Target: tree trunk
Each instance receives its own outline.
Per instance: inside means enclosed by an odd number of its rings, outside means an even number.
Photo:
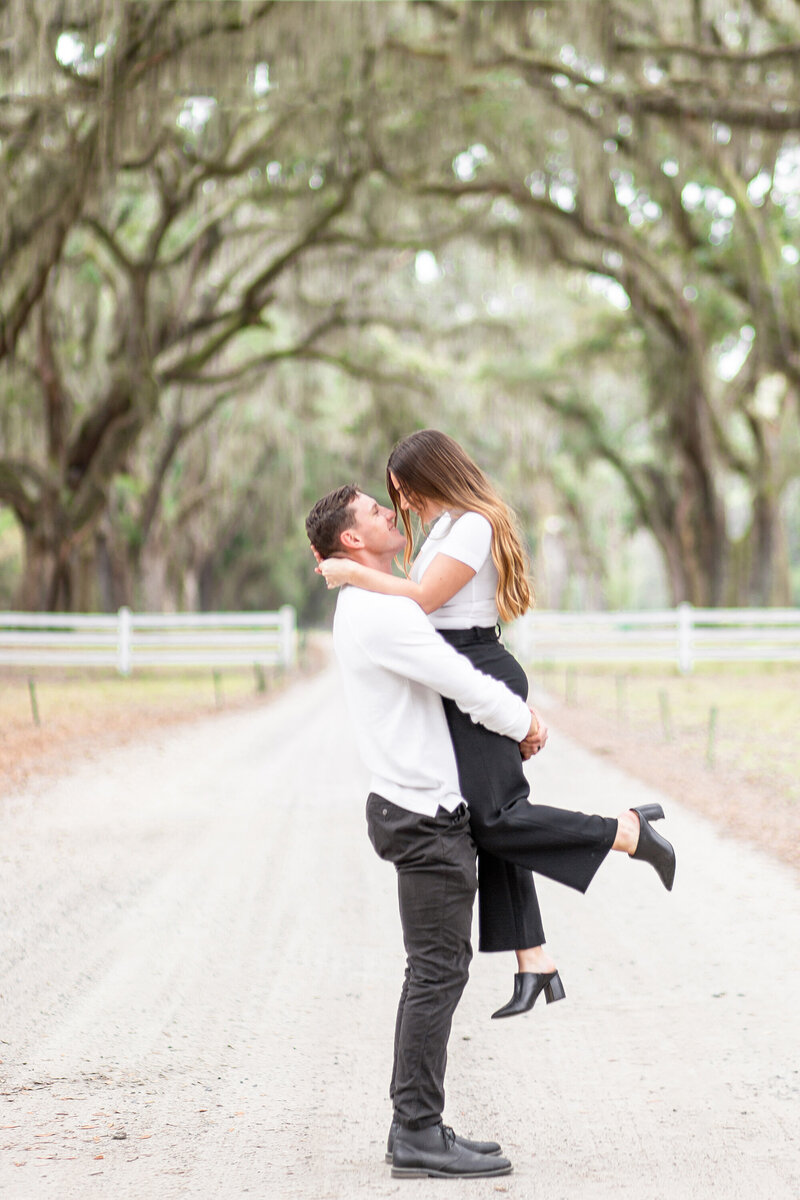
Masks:
[[[749,546],[749,576],[745,603],[757,606],[787,606],[791,604],[791,583],[785,534],[779,506],[773,494],[767,490],[755,498],[752,526],[748,536]]]
[[[138,557],[138,589],[144,610],[151,612],[160,612],[175,611],[175,599],[170,587],[167,555],[152,537]]]
[[[137,576],[131,569],[125,546],[115,532],[110,519],[106,516],[95,534],[95,570],[97,602],[100,611],[115,612],[122,606],[135,606],[134,584]]]
[[[50,612],[71,611],[74,593],[75,551],[63,522],[56,517],[46,507],[37,514],[36,524],[24,526],[24,541],[25,551],[23,573],[18,595],[18,605],[21,610]]]
[[[196,574],[198,587],[199,611],[204,612],[214,611],[217,605],[217,586],[216,565],[213,558],[206,558],[200,566]]]

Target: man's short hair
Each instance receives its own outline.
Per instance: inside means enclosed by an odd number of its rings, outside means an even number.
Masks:
[[[354,526],[354,514],[351,507],[360,490],[356,484],[349,484],[336,489],[317,501],[311,510],[305,522],[308,539],[323,559],[342,551],[340,538],[343,531]]]

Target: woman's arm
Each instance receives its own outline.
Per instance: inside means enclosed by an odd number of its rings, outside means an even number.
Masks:
[[[348,558],[338,557],[322,560],[318,569],[325,578],[329,588],[350,584],[381,594],[407,597],[416,601],[426,614],[434,612],[459,591],[475,574],[474,569],[462,562],[443,554],[436,554],[419,583],[364,566]]]

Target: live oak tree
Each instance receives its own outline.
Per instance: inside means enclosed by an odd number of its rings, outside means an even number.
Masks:
[[[600,281],[614,282],[643,338],[641,403],[625,424],[647,424],[648,438],[632,456],[619,434],[620,405],[602,409],[587,391],[583,337],[546,379],[531,371],[528,392],[581,433],[624,480],[637,522],[652,532],[662,549],[674,598],[704,603],[788,601],[789,589],[781,501],[798,470],[798,375],[800,336],[796,234],[800,211],[800,98],[797,81],[800,23],[793,9],[782,23],[767,6],[624,4],[434,5],[429,34],[395,43],[411,69],[449,71],[453,95],[462,95],[462,146],[475,139],[480,155],[461,154],[454,179],[446,148],[438,165],[428,158],[415,173],[414,187],[451,204],[481,206],[486,223],[502,201],[520,247]],[[742,482],[752,512],[746,538],[730,536],[724,496],[730,476]],[[732,378],[725,378],[735,357],[746,359]]]
[[[349,325],[363,330],[374,318],[360,309],[350,269],[355,231],[361,226],[369,155],[359,108],[361,90],[349,81],[360,62],[336,68],[314,94],[299,68],[297,16],[273,4],[102,4],[92,13],[84,5],[3,5],[6,50],[15,86],[3,108],[3,184],[10,203],[0,259],[3,311],[0,339],[5,404],[15,410],[6,422],[9,449],[0,460],[0,500],[12,507],[24,532],[26,554],[21,603],[34,608],[68,607],[91,601],[96,535],[109,514],[111,484],[128,476],[143,434],[158,425],[161,433],[129,532],[129,558],[145,545],[158,510],[163,481],[181,444],[214,418],[232,396],[245,397],[285,360],[323,361],[355,376],[394,382],[392,373],[346,352],[339,332]],[[280,90],[270,85],[268,56],[285,49],[288,64]],[[349,230],[336,224],[352,212]]]
[[[0,105],[0,160],[6,217],[0,236],[0,500],[15,511],[27,548],[21,601],[28,607],[263,603],[312,595],[298,510],[365,462],[379,464],[394,439],[416,425],[443,424],[500,479],[532,528],[555,505],[589,571],[610,573],[597,512],[624,503],[629,526],[649,531],[660,547],[672,599],[706,603],[787,601],[786,505],[800,473],[798,426],[798,34],[792,6],[629,3],[428,4],[51,3],[8,0],[0,5],[2,73],[10,83]],[[425,290],[414,267],[421,250],[441,278]],[[535,299],[560,285],[566,301],[543,306]]]

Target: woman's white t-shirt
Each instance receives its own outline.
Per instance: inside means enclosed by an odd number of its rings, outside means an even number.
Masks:
[[[476,572],[472,579],[440,608],[428,615],[430,620],[437,629],[463,629],[475,626],[493,627],[499,620],[495,597],[499,577],[491,556],[492,528],[490,522],[479,513],[469,511],[455,517],[446,511],[437,519],[412,565],[410,577],[418,583],[437,554],[443,554],[466,564]]]

